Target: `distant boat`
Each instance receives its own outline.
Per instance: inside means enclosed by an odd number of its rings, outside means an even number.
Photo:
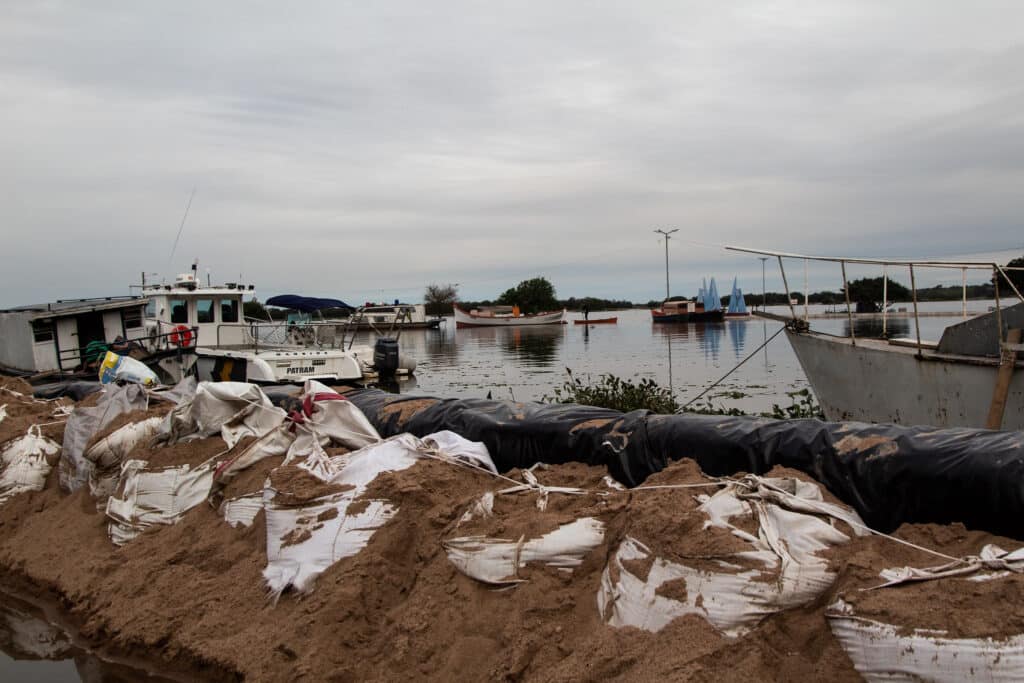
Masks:
[[[573,321],[576,324],[617,324],[617,317],[609,317],[611,318],[587,319],[577,319]]]
[[[742,291],[737,285],[737,281],[735,277],[731,294],[725,317],[733,318],[748,317],[751,316],[746,307]]]
[[[565,311],[545,312],[534,314],[521,314],[517,306],[502,306],[466,311],[454,305],[454,315],[457,328],[500,326],[526,326],[556,324],[562,324]]]
[[[724,314],[723,309],[711,310],[706,310],[703,303],[684,301],[665,301],[660,309],[652,309],[652,322],[666,323],[685,322],[715,322],[723,320]]]
[[[723,320],[724,312],[721,308],[721,304],[715,280],[712,276],[710,286],[707,286],[706,279],[702,284],[695,302],[687,301],[665,301],[660,309],[651,310],[653,322],[715,322]]]

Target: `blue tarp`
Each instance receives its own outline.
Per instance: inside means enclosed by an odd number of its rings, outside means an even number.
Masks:
[[[337,299],[297,296],[299,295],[279,295],[267,299],[265,303],[266,305],[296,310],[304,312],[313,312],[324,309],[333,308],[343,308],[351,310],[355,310],[355,308]]]

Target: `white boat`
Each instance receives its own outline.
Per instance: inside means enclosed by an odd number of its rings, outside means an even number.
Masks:
[[[424,304],[412,304],[396,303],[394,304],[368,304],[357,309],[347,321],[351,329],[362,330],[387,331],[393,329],[437,329],[443,323],[444,319],[440,317],[428,318],[426,314],[426,308]]]
[[[100,298],[64,300],[48,303],[22,306],[0,311],[0,367],[9,371],[30,375],[43,373],[52,374],[70,374],[98,360],[109,347],[124,353],[128,346],[137,348],[136,340],[144,336],[143,312],[148,300],[137,296],[116,296]]]
[[[783,258],[790,258],[838,262],[843,268],[844,289],[846,285],[845,264],[879,264],[888,269],[896,267],[909,268],[916,330],[915,338],[868,339],[855,336],[851,303],[846,302],[852,336],[842,337],[811,331],[791,303],[791,318],[785,319],[787,336],[827,419],[919,425],[1024,430],[1024,360],[1016,357],[1023,350],[1019,335],[1024,325],[1024,298],[1016,290],[1013,297],[1021,302],[1008,307],[997,298],[996,310],[947,327],[937,343],[920,339],[914,267],[978,269],[997,274],[1004,269],[996,264],[928,261],[902,261],[816,257],[735,247],[731,250],[776,256],[782,268]]]
[[[484,309],[463,310],[457,305],[453,305],[456,328],[507,326],[523,326],[561,324],[564,318],[565,311],[545,312],[534,314],[523,314],[519,312],[518,307],[510,306],[501,306]]]
[[[178,349],[186,360],[177,366],[167,363],[161,364],[168,380],[175,380],[194,370],[200,380],[237,381],[260,383],[301,383],[308,379],[327,381],[356,381],[377,373],[382,369],[411,374],[415,366],[410,360],[397,358],[397,345],[392,351],[399,367],[387,368],[375,354],[376,348],[366,344],[356,345],[346,333],[345,323],[308,323],[300,327],[283,322],[266,322],[243,319],[243,295],[254,288],[231,282],[222,286],[203,286],[196,277],[194,265],[193,272],[177,276],[173,285],[159,284],[143,285],[142,292],[148,300],[145,324],[151,342],[149,351]],[[317,304],[337,300],[306,299]]]

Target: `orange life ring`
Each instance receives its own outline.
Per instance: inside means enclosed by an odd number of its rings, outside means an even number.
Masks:
[[[172,331],[169,336],[169,342],[175,346],[186,347],[190,346],[192,344],[193,338],[192,330],[185,325],[177,325]]]

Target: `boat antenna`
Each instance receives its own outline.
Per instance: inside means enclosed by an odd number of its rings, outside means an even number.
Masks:
[[[194,186],[187,203],[187,205],[176,236],[169,258],[169,268],[173,266],[173,257],[179,242],[195,193],[197,188]]]

